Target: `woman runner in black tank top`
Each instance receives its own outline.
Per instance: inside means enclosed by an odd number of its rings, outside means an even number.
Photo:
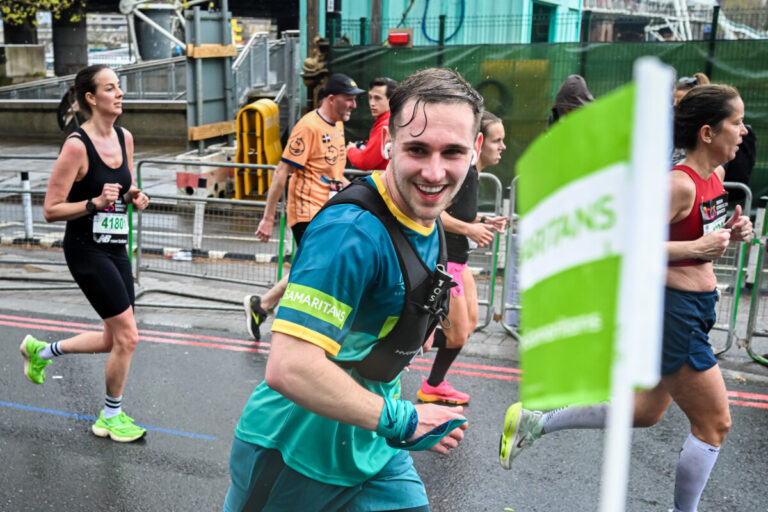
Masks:
[[[472,165],[462,186],[450,205],[440,216],[445,228],[448,257],[447,269],[458,286],[451,289],[449,314],[450,328],[436,329],[433,344],[438,350],[429,377],[423,380],[421,388],[417,392],[419,399],[426,402],[439,402],[462,405],[469,402],[469,395],[453,388],[445,378],[449,368],[476,327],[478,319],[477,293],[472,273],[466,265],[470,250],[470,240],[474,245],[483,247],[493,242],[496,232],[503,232],[507,219],[503,217],[487,217],[478,215],[479,172],[487,166],[497,164],[504,149],[504,129],[500,119],[485,111],[481,121],[481,131],[483,135],[483,144],[476,166]]]
[[[92,427],[93,434],[120,442],[129,442],[143,437],[147,430],[133,424],[133,420],[122,412],[122,396],[132,356],[138,341],[138,334],[133,311],[134,294],[132,273],[126,250],[128,230],[128,204],[142,210],[148,206],[148,197],[133,185],[132,167],[133,157],[133,139],[130,133],[114,124],[122,109],[122,94],[116,74],[106,66],[91,66],[80,71],[74,81],[79,107],[89,115],[89,120],[66,140],[52,171],[45,198],[44,215],[48,222],[67,220],[64,242],[65,259],[74,279],[104,322],[104,331],[88,332],[51,344],[46,344],[29,335],[23,340],[20,349],[25,362],[24,373],[33,383],[42,384],[45,378],[45,368],[55,356],[78,353],[109,353],[105,374],[106,386],[105,406]]]

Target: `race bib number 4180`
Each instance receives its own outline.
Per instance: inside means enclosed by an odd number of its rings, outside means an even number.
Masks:
[[[126,214],[122,214],[103,212],[99,212],[94,215],[93,222],[93,231],[94,235],[100,234],[121,235],[128,235],[128,219]]]

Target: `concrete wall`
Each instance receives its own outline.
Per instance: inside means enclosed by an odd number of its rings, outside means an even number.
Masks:
[[[45,50],[44,45],[0,45],[0,85],[8,85],[14,83],[19,83],[31,79],[38,79],[45,76],[46,71],[45,54]]]
[[[125,127],[133,134],[136,144],[148,143],[187,143],[186,101],[127,101],[123,101],[124,111],[116,123]],[[0,138],[33,138],[37,141],[59,141],[63,139],[63,133],[59,128],[56,116],[59,100],[0,100]]]

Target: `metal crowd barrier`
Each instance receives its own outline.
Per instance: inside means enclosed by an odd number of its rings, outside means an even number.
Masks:
[[[719,355],[730,349],[736,339],[737,322],[739,303],[744,275],[744,266],[746,254],[747,244],[739,242],[730,244],[724,255],[713,263],[714,271],[717,278],[717,289],[720,296],[716,306],[716,322],[712,331],[725,333],[725,341],[721,336],[710,334],[710,339],[715,355]],[[740,190],[744,192],[745,196],[742,215],[749,216],[752,199],[752,192],[745,184],[734,182],[724,182],[723,184],[726,190]]]
[[[752,359],[761,364],[768,366],[768,345],[764,341],[768,336],[768,292],[768,279],[765,278],[765,274],[768,270],[768,259],[765,254],[768,249],[768,210],[766,206],[768,202],[768,197],[764,196],[759,199],[755,227],[758,234],[754,241],[754,245],[758,250],[750,256],[755,256],[755,261],[750,261],[750,267],[754,263],[755,272],[750,301],[750,305],[745,339],[742,344]]]
[[[174,303],[151,303],[152,307],[228,310],[241,310],[241,301],[225,297],[202,296],[170,290],[143,287],[141,279],[143,271],[262,286],[269,286],[280,280],[285,229],[283,208],[277,211],[278,237],[268,243],[261,243],[254,237],[254,232],[263,214],[265,203],[261,201],[246,201],[195,196],[151,194],[150,206],[142,212],[137,212],[136,265],[137,297],[150,293],[161,293],[223,303],[230,306],[181,305]],[[190,167],[234,168],[236,172],[250,172],[257,169],[273,170],[275,166],[268,165],[169,159],[143,159],[136,163],[136,178],[138,186],[142,186],[142,167],[150,163],[155,164]],[[202,186],[198,191],[206,192]]]
[[[507,215],[509,219],[509,229],[507,229],[504,271],[504,277],[501,297],[502,307],[499,321],[504,329],[516,340],[520,341],[519,324],[519,318],[521,309],[517,275],[519,266],[517,244],[518,216],[516,210],[516,185],[517,177],[514,177],[508,188],[509,196]]]
[[[46,189],[32,189],[30,174],[43,174],[47,177],[50,171],[32,171],[23,166],[19,169],[3,165],[0,174],[12,176],[8,178],[3,177],[0,187],[0,244],[7,246],[30,246],[60,252],[64,233],[64,223],[48,224],[43,217],[43,205]],[[8,275],[0,277],[0,280],[25,284],[20,285],[16,284],[0,287],[0,291],[71,289],[77,288],[72,279],[51,278],[43,274],[32,276],[20,276]],[[65,265],[64,259],[58,256],[54,259],[38,259],[11,257],[0,258],[0,263],[12,265]],[[22,160],[55,161],[57,155],[12,154],[0,155],[0,160]],[[14,178],[18,174],[19,182]]]
[[[499,258],[499,247],[501,238],[497,232],[492,242],[487,247],[477,247],[470,252],[468,266],[472,271],[476,286],[478,306],[481,312],[484,308],[484,314],[480,314],[475,331],[483,329],[489,325],[494,316],[495,281]],[[499,179],[494,174],[479,172],[478,215],[497,216],[503,215],[502,199],[503,188]]]
[[[153,289],[143,286],[142,274],[152,272],[222,281],[268,286],[281,279],[284,254],[290,250],[292,241],[291,231],[285,227],[284,200],[276,215],[276,231],[270,243],[257,242],[253,233],[264,210],[265,203],[261,201],[242,201],[203,197],[204,188],[200,188],[197,195],[152,194],[149,208],[143,212],[133,211],[131,218],[130,254],[135,256],[135,278],[137,285],[137,298],[152,292],[195,298],[228,304],[224,306],[182,306],[187,308],[237,310],[241,308],[241,302],[223,297],[201,297],[164,289]],[[57,248],[61,246],[65,223],[46,223],[41,213],[45,190],[31,190],[28,180],[23,180],[20,187],[0,188],[0,235],[5,244],[27,244]],[[493,318],[496,270],[499,263],[499,235],[490,246],[473,250],[468,263],[476,279],[479,306],[485,308],[476,329],[485,328]],[[265,165],[168,159],[141,159],[135,165],[137,186],[142,187],[142,169],[148,164],[193,167],[235,168],[237,172],[250,172],[256,169],[275,169]],[[502,186],[497,177],[481,172],[479,206],[482,215],[502,215]],[[0,159],[55,160],[56,156],[16,155],[0,155]],[[154,307],[183,307],[176,304],[136,302],[138,306],[147,305]],[[30,264],[31,260],[2,259],[6,263]],[[347,170],[347,176],[365,176],[368,172]],[[40,261],[46,264],[64,264],[62,257],[56,261]],[[46,284],[39,289],[51,289],[51,284]]]
[[[746,253],[746,243],[730,244],[723,257],[715,261],[714,268],[718,283],[719,299],[716,307],[717,321],[712,330],[726,333],[723,344],[717,336],[711,338],[715,355],[722,354],[730,348],[736,338],[736,325],[740,294],[742,286]],[[507,235],[506,261],[504,267],[505,275],[502,296],[503,304],[501,318],[502,327],[511,335],[519,341],[519,314],[521,310],[517,277],[518,266],[517,251],[517,223],[518,217],[515,211],[515,194],[516,178],[511,181],[509,189],[509,207],[508,214],[511,226]],[[750,188],[740,183],[725,182],[724,187],[731,190],[738,189],[745,193],[745,203],[743,207],[743,215],[749,216],[752,197]]]

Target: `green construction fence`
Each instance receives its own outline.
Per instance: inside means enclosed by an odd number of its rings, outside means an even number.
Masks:
[[[545,130],[550,110],[559,87],[569,74],[582,74],[594,96],[598,97],[631,80],[633,61],[642,56],[655,56],[674,68],[680,77],[708,71],[712,82],[733,85],[740,91],[746,107],[745,123],[752,125],[757,137],[757,160],[749,184],[755,199],[768,193],[768,40],[719,40],[714,43],[706,41],[630,43],[579,43],[496,45],[436,46],[397,49],[379,46],[333,46],[330,51],[329,70],[350,75],[364,89],[374,77],[387,76],[399,81],[418,69],[438,66],[456,69],[479,90],[485,99],[486,109],[501,117],[505,124],[507,149],[499,165],[489,170],[507,184],[512,180],[516,161],[532,141]],[[365,96],[361,94],[356,112],[345,125],[347,140],[365,140],[373,123]]]

